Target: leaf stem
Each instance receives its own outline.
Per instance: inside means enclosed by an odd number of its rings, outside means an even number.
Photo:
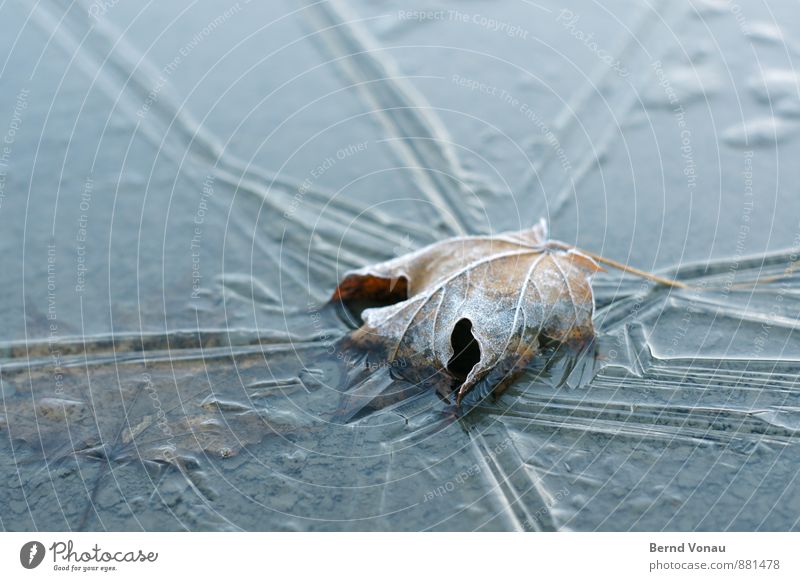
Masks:
[[[669,287],[696,290],[719,290],[742,289],[751,289],[756,286],[785,279],[793,275],[800,265],[800,261],[791,261],[782,273],[776,275],[761,277],[751,283],[738,283],[726,288],[704,287],[700,288],[691,286],[683,282],[653,274],[585,250],[562,242],[550,240],[547,244],[552,247],[568,250],[575,250],[593,259],[597,262]],[[800,249],[793,249],[799,253]]]
[[[653,281],[666,286],[685,289],[690,288],[687,284],[676,280],[663,277],[638,269],[593,253],[582,250],[582,252],[599,262],[628,273]]]

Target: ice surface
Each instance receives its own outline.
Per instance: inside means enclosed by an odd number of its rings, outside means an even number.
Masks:
[[[0,149],[0,263],[7,277],[0,307],[0,526],[7,530],[252,530],[793,530],[799,528],[800,343],[797,333],[799,274],[787,269],[800,245],[796,60],[800,14],[789,1],[731,11],[727,2],[655,3],[440,2],[441,16],[413,16],[405,2],[237,3],[97,3],[48,0],[31,5],[15,0],[0,7],[0,131],[6,150]],[[597,360],[537,366],[497,401],[487,398],[458,420],[436,393],[411,389],[386,368],[350,358],[335,345],[350,326],[322,306],[344,271],[391,258],[454,234],[484,234],[525,228],[546,215],[554,237],[640,268],[665,272],[704,290],[668,290],[612,274],[596,278]],[[339,412],[354,392],[376,403],[349,419]],[[186,429],[171,444],[163,426]],[[152,453],[174,444],[176,458]]]

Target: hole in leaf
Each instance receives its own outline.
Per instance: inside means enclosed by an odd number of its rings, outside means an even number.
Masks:
[[[454,353],[448,363],[447,368],[449,372],[459,379],[463,381],[475,365],[480,361],[481,355],[480,347],[472,332],[472,323],[468,319],[464,318],[458,321],[455,326],[451,335],[451,343]]]

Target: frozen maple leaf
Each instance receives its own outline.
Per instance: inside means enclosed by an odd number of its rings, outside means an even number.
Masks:
[[[407,365],[444,371],[458,384],[458,402],[479,380],[489,380],[495,390],[505,387],[535,356],[544,342],[568,343],[576,346],[587,343],[594,337],[593,317],[594,305],[590,277],[602,268],[590,256],[561,242],[548,240],[546,225],[543,219],[532,229],[493,236],[473,236],[448,239],[403,256],[347,273],[332,295],[335,302],[369,301],[384,305],[362,311],[363,325],[350,337],[353,342],[378,352],[389,362],[402,361]]]

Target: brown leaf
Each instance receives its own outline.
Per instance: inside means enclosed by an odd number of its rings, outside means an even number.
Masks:
[[[357,301],[378,301],[386,305],[362,311],[363,325],[351,336],[354,343],[380,352],[388,363],[402,361],[409,366],[446,371],[459,385],[458,400],[481,379],[490,380],[495,388],[504,386],[528,364],[545,340],[578,345],[595,337],[592,319],[594,308],[590,277],[602,268],[589,256],[560,242],[546,240],[546,224],[543,220],[532,229],[493,236],[462,237],[445,240],[404,256],[347,273],[333,294],[332,300],[350,303]]]

